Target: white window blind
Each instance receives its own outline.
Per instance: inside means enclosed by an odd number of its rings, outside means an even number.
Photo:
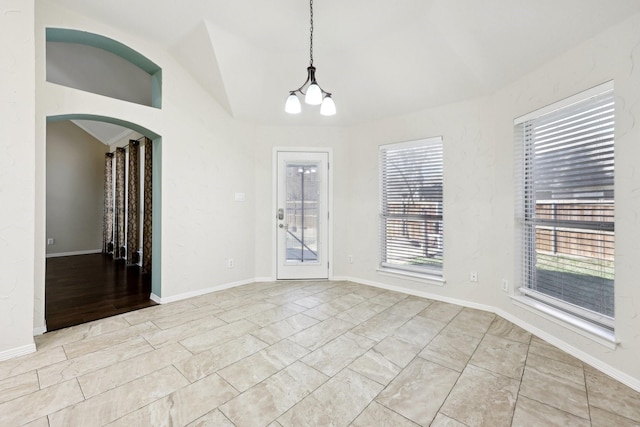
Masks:
[[[441,137],[403,143],[380,146],[381,206],[381,267],[442,277],[443,235],[443,146]]]
[[[613,329],[614,307],[614,107],[613,90],[607,85],[598,91],[591,90],[589,95],[577,102],[573,102],[558,109],[548,108],[542,115],[529,114],[528,119],[516,125],[516,150],[519,154],[517,169],[521,171],[518,206],[522,258],[521,265],[523,291],[528,296],[609,329]]]

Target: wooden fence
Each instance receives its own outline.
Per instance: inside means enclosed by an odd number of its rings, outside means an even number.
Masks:
[[[614,234],[613,230],[599,224],[611,225],[614,220],[614,208],[612,204],[575,203],[541,203],[536,205],[536,218],[540,220],[548,220],[565,222],[566,226],[559,227],[541,226],[536,227],[536,249],[550,253],[610,260],[614,260]],[[590,222],[594,224],[592,229],[587,228]]]

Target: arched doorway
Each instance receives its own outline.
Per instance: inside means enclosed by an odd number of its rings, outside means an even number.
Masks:
[[[145,230],[150,239],[149,245],[152,249],[147,252],[154,255],[148,264],[148,270],[143,273],[141,265],[131,263],[130,258],[126,261],[115,259],[112,254],[98,253],[87,254],[77,253],[63,253],[54,258],[47,255],[45,279],[45,320],[49,331],[133,310],[154,304],[151,300],[157,301],[161,295],[160,261],[161,257],[160,223],[161,213],[161,137],[156,133],[135,123],[111,117],[82,114],[73,114],[47,117],[47,128],[64,124],[68,127],[75,127],[72,123],[81,123],[111,124],[130,130],[143,141],[142,155],[143,169],[145,157],[144,152],[148,151],[152,167],[148,168],[151,182],[150,203],[148,211],[151,212],[149,230]],[[46,217],[47,229],[49,226],[49,201],[47,201]],[[48,172],[46,186],[57,184],[50,181]],[[72,191],[74,189],[61,188],[58,192]],[[49,133],[45,145],[49,151]],[[82,132],[81,128],[76,128],[77,132]],[[52,194],[47,187],[47,195]],[[118,150],[125,151],[121,146]],[[140,230],[144,229],[141,222]]]

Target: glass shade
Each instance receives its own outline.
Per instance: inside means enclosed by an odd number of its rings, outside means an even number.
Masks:
[[[291,93],[289,97],[287,99],[285,106],[285,111],[290,114],[297,114],[301,112],[301,104],[297,96],[293,93]]]
[[[322,103],[320,111],[321,115],[326,116],[331,116],[336,114],[336,109],[335,104],[331,97],[330,96],[326,96],[322,102]]]
[[[308,88],[305,97],[305,103],[312,105],[320,105],[322,102],[322,94],[321,90],[318,85],[314,81]]]

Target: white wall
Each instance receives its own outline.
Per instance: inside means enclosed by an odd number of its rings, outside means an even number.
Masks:
[[[104,197],[104,170],[105,154],[109,148],[93,137],[69,121],[48,123],[46,138],[46,237],[55,239],[53,245],[47,244],[46,251],[47,255],[98,250],[102,249],[102,232]]]
[[[34,74],[34,2],[25,0],[0,0],[0,199],[3,206],[0,210],[0,360],[33,351],[34,347],[32,335],[34,296],[33,286],[34,276],[34,205],[35,183],[34,145],[35,137],[34,125],[35,109]]]
[[[636,15],[486,98],[477,99],[354,127],[349,130],[349,186],[350,190],[348,251],[354,254],[354,265],[336,264],[340,274],[368,282],[396,286],[411,292],[421,292],[493,309],[544,334],[559,345],[640,390],[640,287],[636,284],[640,271],[640,238],[640,196],[637,164],[640,157],[640,128],[634,123],[640,115],[640,15]],[[616,116],[616,337],[621,343],[614,350],[514,305],[509,295],[501,290],[501,279],[508,279],[512,288],[517,282],[515,269],[513,120],[517,117],[611,79],[615,80]],[[443,287],[380,275],[375,271],[378,261],[378,220],[372,213],[378,209],[377,147],[382,144],[437,135],[444,136],[444,181],[445,283]],[[469,282],[469,271],[478,271],[478,284]]]

